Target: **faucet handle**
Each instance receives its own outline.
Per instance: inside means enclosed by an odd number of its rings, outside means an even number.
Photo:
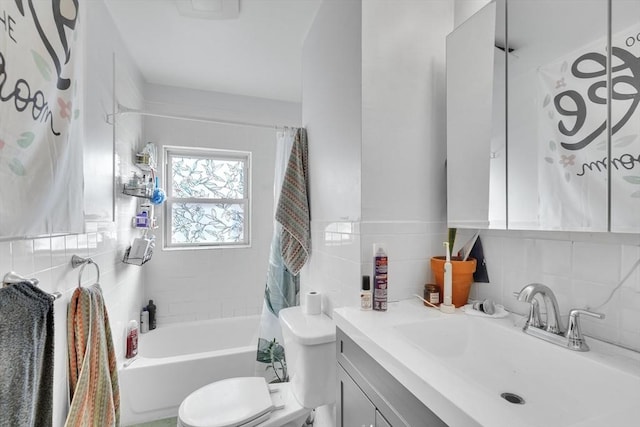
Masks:
[[[593,312],[587,310],[581,309],[571,309],[569,315],[571,319],[572,316],[577,318],[580,315],[585,315],[596,318],[600,319],[604,319],[606,314]]]
[[[600,319],[605,319],[605,314],[593,312],[587,310],[579,309],[571,309],[569,315],[569,320],[566,335],[567,341],[567,345],[570,349],[578,351],[588,351],[589,349],[581,333],[578,320],[580,315],[584,315]]]

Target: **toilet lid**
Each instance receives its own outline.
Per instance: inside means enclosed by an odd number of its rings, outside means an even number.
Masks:
[[[244,377],[221,380],[205,386],[195,391],[182,402],[179,409],[179,418],[183,425],[194,427],[237,427],[247,425],[255,425],[249,421],[260,419],[262,422],[275,409],[272,402],[267,384],[263,377]]]

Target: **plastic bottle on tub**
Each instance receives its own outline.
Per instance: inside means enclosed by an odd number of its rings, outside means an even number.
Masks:
[[[149,304],[147,305],[147,309],[149,313],[149,330],[153,330],[156,329],[156,306],[153,302],[153,300],[149,300]]]
[[[382,244],[374,244],[373,248],[374,256],[373,265],[374,263],[373,280],[374,284],[373,297],[373,310],[378,311],[387,311],[388,275],[388,259],[387,254]]]
[[[126,358],[128,359],[132,358],[136,356],[138,352],[138,322],[135,320],[130,320],[127,332],[126,345]]]
[[[147,308],[148,307],[144,307],[141,312],[140,325],[140,333],[147,333],[149,330],[149,312]]]

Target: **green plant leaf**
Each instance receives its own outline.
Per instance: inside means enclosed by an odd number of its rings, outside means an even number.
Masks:
[[[17,144],[22,148],[26,148],[30,146],[33,142],[35,138],[35,134],[32,132],[24,132],[19,136],[21,137],[17,140]]]
[[[263,338],[259,338],[258,342],[257,357],[257,361],[262,363],[266,363],[270,364],[271,362],[270,341]]]
[[[640,185],[640,176],[624,176],[623,179],[628,182],[632,184],[636,184]]]
[[[553,158],[549,157],[545,157],[544,159],[547,163],[551,164],[555,163],[554,162]]]
[[[13,158],[9,164],[9,167],[13,173],[19,176],[23,176],[26,175],[26,171],[23,165],[19,159],[15,158]]]
[[[285,358],[285,352],[283,347],[277,343],[274,338],[274,340],[271,347],[271,357],[273,361],[283,361]]]
[[[630,196],[630,197],[635,198],[640,198],[640,191],[637,191],[633,193]]]
[[[43,77],[47,81],[51,81],[52,70],[47,63],[40,54],[32,50],[31,53],[36,66]]]
[[[549,142],[549,147],[551,151],[556,151],[557,147],[557,145],[555,141],[551,140]]]
[[[457,228],[449,228],[448,231],[449,254],[449,255],[453,257],[453,249],[455,242],[457,232]]]

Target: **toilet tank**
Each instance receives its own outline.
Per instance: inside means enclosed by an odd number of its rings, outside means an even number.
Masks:
[[[306,408],[314,408],[324,405],[334,403],[336,390],[336,373],[335,324],[332,319],[323,314],[315,315],[310,315],[303,313],[301,306],[285,308],[279,312],[280,323],[283,335],[287,368],[294,395],[300,404]]]

